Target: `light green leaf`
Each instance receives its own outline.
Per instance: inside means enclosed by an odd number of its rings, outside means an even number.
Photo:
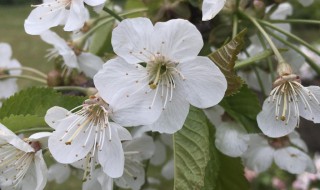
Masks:
[[[223,155],[215,148],[214,141],[214,127],[208,122],[206,117],[202,110],[191,107],[189,114],[184,126],[181,130],[174,134],[174,145],[175,167],[174,190],[196,189],[197,190],[233,190],[232,187],[235,186],[242,190],[246,190],[249,189],[248,184],[243,174],[243,167],[239,159],[229,158]],[[230,167],[226,167],[226,165],[231,165]]]
[[[40,130],[47,131],[51,131],[52,129],[48,127],[43,117],[38,116],[34,115],[11,115],[11,116],[3,118],[0,122],[12,131],[15,132],[32,129],[37,129],[37,131],[42,131]]]
[[[89,50],[90,52],[99,56],[103,56],[105,52],[112,52],[111,37],[111,32],[113,28],[114,24],[114,20],[112,18],[110,21],[106,23],[97,30],[92,37],[92,42],[89,48]],[[104,21],[99,21],[102,22]],[[99,24],[98,22],[97,24]]]
[[[232,96],[226,97],[220,102],[220,104],[225,110],[228,114],[243,125],[249,133],[259,133],[261,132],[257,124],[256,118],[257,114],[261,111],[261,107],[257,95],[245,85],[243,85],[243,86],[238,93]]]
[[[228,85],[226,93],[226,97],[227,96],[237,93],[241,87],[243,83],[243,81],[240,77],[236,75],[234,68],[235,64],[236,59],[237,61],[237,56],[242,48],[244,44],[244,36],[248,30],[244,29],[246,30],[241,31],[237,36],[228,43],[214,52],[209,55],[208,57],[218,66],[225,76],[227,80]]]
[[[43,117],[48,109],[54,106],[59,106],[63,107],[67,109],[71,109],[83,103],[85,99],[84,97],[71,96],[63,95],[50,88],[38,88],[32,87],[34,88],[29,88],[18,93],[6,100],[0,110],[0,120],[11,115],[29,115],[27,114]]]

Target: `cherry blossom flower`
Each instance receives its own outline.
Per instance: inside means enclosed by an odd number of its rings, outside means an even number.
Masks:
[[[207,21],[212,19],[214,17],[221,11],[224,6],[226,2],[226,0],[204,0],[202,6],[202,15],[203,13],[202,19],[203,21]]]
[[[188,114],[190,104],[200,108],[207,108],[215,105],[223,98],[227,84],[224,76],[216,65],[208,57],[197,56],[203,45],[203,41],[200,32],[190,22],[180,19],[171,20],[166,22],[161,22],[153,26],[150,20],[146,18],[125,19],[113,30],[112,37],[112,44],[115,52],[119,57],[111,60],[106,63],[103,68],[94,78],[95,85],[103,99],[108,102],[114,93],[118,93],[120,98],[134,101],[138,98],[142,98],[146,101],[142,102],[150,119],[153,118],[157,121],[151,126],[153,131],[157,131],[163,133],[173,133],[181,128]]]
[[[114,179],[103,173],[100,169],[96,169],[93,174],[88,180],[83,183],[83,190],[91,189],[100,190],[104,189],[105,190],[113,190],[113,180],[116,185],[122,188],[127,189],[129,188],[135,190],[140,190],[142,185],[145,183],[145,171],[143,166],[141,162],[144,160],[149,159],[153,154],[155,148],[153,142],[152,138],[147,136],[143,136],[123,143],[123,147],[125,156],[125,171],[123,175],[119,178]]]
[[[72,69],[76,69],[82,71],[88,76],[92,78],[97,72],[101,69],[104,62],[101,58],[95,55],[88,52],[84,52],[84,51],[78,48],[74,42],[67,42],[63,39],[61,38],[55,33],[49,30],[44,32],[43,32],[40,36],[42,40],[54,46],[54,50],[53,48],[48,56],[54,57],[60,55],[63,57],[64,63],[66,67],[66,72],[69,73]]]
[[[126,102],[122,101],[121,104],[116,104],[118,96],[109,104],[103,101],[100,97],[96,95],[87,100],[81,105],[69,111],[60,107],[54,107],[48,110],[44,120],[55,130],[49,140],[49,149],[56,160],[61,163],[66,164],[73,163],[82,159],[86,159],[85,166],[86,170],[85,175],[90,174],[95,167],[96,162],[100,164],[107,175],[113,178],[122,176],[124,167],[124,155],[121,141],[126,140],[131,140],[131,135],[126,129],[121,126],[150,124],[153,120],[148,119],[144,113],[139,112],[140,101],[132,102]]]
[[[42,149],[46,148],[46,144],[45,142],[50,133],[37,133],[31,136],[27,139],[22,140],[12,132],[4,126],[5,125],[0,124],[0,174],[1,172],[0,181],[0,185],[1,189],[6,190],[13,189],[36,190],[41,190],[45,187],[47,180],[47,168],[44,161],[42,154]]]
[[[63,183],[70,177],[71,173],[71,167],[70,169],[69,165],[57,163],[52,165],[51,165],[48,170],[48,181],[54,181],[58,184],[62,184]]]
[[[25,31],[29,34],[34,35],[38,35],[52,27],[60,25],[65,25],[64,28],[65,31],[74,31],[80,29],[84,24],[86,20],[86,9],[83,3],[85,3],[91,6],[95,6],[103,4],[107,0],[48,0],[44,0],[44,3],[39,5],[32,5],[37,8],[33,10],[25,21],[24,25]]]
[[[307,152],[307,148],[304,142],[300,138],[299,133],[294,132],[286,136],[281,138],[273,139],[269,139],[265,137],[261,136],[257,134],[250,134],[250,138],[248,150],[242,155],[243,161],[245,166],[254,171],[258,173],[265,171],[270,167],[273,161],[275,162],[278,167],[289,172],[293,174],[299,174],[305,171],[315,173],[316,169],[314,164],[310,158],[306,153]]]
[[[260,128],[264,134],[270,137],[280,137],[288,134],[292,132],[295,128],[299,126],[300,116],[315,123],[320,123],[320,87],[316,86],[312,86],[306,87],[302,86],[299,76],[292,74],[291,68],[287,68],[284,74],[280,74],[280,77],[275,81],[273,85],[274,87],[270,94],[268,98],[264,101],[262,111],[258,114],[257,118],[258,124]]]
[[[5,43],[0,43],[0,77],[4,75],[19,75],[21,74],[21,70],[7,70],[5,69],[16,68],[20,68],[21,66],[19,62],[15,59],[11,59],[12,54],[12,50],[9,44]],[[12,78],[8,79],[0,79],[0,89],[4,89],[0,91],[0,108],[2,104],[2,100],[3,100],[9,97],[19,90],[16,81],[16,79]]]

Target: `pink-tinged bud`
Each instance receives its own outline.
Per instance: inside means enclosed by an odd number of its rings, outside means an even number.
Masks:
[[[49,87],[60,86],[63,82],[63,81],[60,71],[57,70],[53,70],[49,72],[47,76],[47,83]]]
[[[265,4],[263,0],[254,0],[253,3],[254,7],[256,11],[263,11],[264,13],[265,8]]]

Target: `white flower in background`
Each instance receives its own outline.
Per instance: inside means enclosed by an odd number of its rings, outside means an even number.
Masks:
[[[222,117],[225,112],[224,108],[219,105],[215,105],[217,106],[214,106],[210,108],[204,109],[204,112],[207,117],[211,123],[212,124],[215,126],[217,126],[221,124],[222,124]]]
[[[83,3],[85,3],[91,6],[96,6],[105,3],[105,0],[44,0],[44,3],[39,5],[32,5],[37,8],[33,10],[25,21],[24,26],[26,33],[33,35],[37,35],[53,27],[60,25],[65,25],[64,28],[65,31],[74,31],[80,29],[84,24],[86,20],[86,9]]]
[[[250,139],[245,129],[239,124],[235,122],[230,121],[228,122],[224,122],[223,121],[221,125],[216,126],[215,140],[215,144],[218,150],[227,155],[233,157],[238,157],[242,155],[247,150],[248,146],[249,139]]]
[[[313,78],[317,76],[317,73],[312,69],[308,63],[304,62],[304,63],[301,67],[299,71],[301,79],[310,80],[315,79]],[[320,56],[315,53],[307,48],[301,45],[300,50],[311,59],[319,66],[320,66]],[[316,45],[315,48],[319,50],[320,50],[320,45]]]
[[[48,177],[47,175],[48,181],[54,181],[58,184],[62,184],[63,183],[70,177],[71,173],[71,167],[70,169],[69,165],[57,163],[52,165],[51,165],[48,170]]]
[[[293,8],[291,4],[287,2],[279,4],[278,8],[270,15],[270,19],[281,20],[285,20],[287,17],[292,15],[293,13]],[[286,23],[276,23],[272,25],[274,25],[280,28],[289,32],[290,32],[291,28],[290,24]],[[266,8],[266,13],[268,13],[272,7],[272,5]]]
[[[128,100],[135,101],[139,98],[146,100],[142,103],[149,117],[157,120],[151,127],[153,131],[157,131],[163,133],[174,133],[181,128],[188,114],[190,104],[200,108],[206,108],[216,105],[223,97],[227,86],[226,79],[219,69],[209,58],[205,57],[197,56],[203,45],[202,36],[195,26],[186,20],[178,19],[172,20],[165,22],[160,22],[153,26],[150,20],[146,18],[137,18],[123,20],[113,31],[112,36],[112,44],[115,52],[119,57],[111,60],[106,63],[103,68],[94,78],[95,85],[103,99],[108,102],[113,94],[117,93],[124,101]]]
[[[55,33],[49,30],[44,32],[40,35],[40,36],[42,40],[54,46],[54,48],[51,52],[49,56],[56,56],[60,55],[63,57],[64,63],[66,67],[66,72],[69,73],[72,69],[76,69],[80,71],[83,71],[87,76],[92,78],[97,72],[101,69],[104,62],[101,58],[95,55],[88,52],[85,52],[78,48],[75,43],[71,42],[67,42],[63,39],[61,38]]]
[[[307,6],[309,6],[314,3],[314,0],[298,0],[298,2],[302,5],[306,7]]]
[[[226,2],[226,0],[203,0],[202,9],[202,20],[205,21],[211,20],[213,18],[221,11],[224,6]]]
[[[46,144],[45,142],[50,133],[37,133],[31,136],[27,139],[22,140],[12,132],[4,126],[5,125],[0,124],[0,188],[3,190],[19,189],[28,190],[43,190],[46,184],[47,180],[47,168],[44,161],[42,154],[42,149],[46,148]]]
[[[127,189],[140,190],[142,185],[145,183],[145,171],[143,166],[142,161],[150,158],[153,154],[155,149],[152,137],[143,136],[123,143],[123,147],[125,156],[125,167],[123,176],[119,178],[113,179],[108,176],[99,169],[95,170],[92,176],[87,181],[83,183],[83,190],[92,190],[90,189],[99,190],[112,190],[113,186],[112,185],[114,180],[116,185],[122,188]]]
[[[243,161],[245,166],[254,171],[258,173],[265,171],[270,167],[273,161],[280,168],[289,172],[293,174],[299,174],[305,171],[315,173],[316,171],[314,164],[310,158],[306,153],[307,152],[307,148],[304,142],[300,138],[299,133],[293,132],[288,136],[280,138],[274,139],[269,139],[265,137],[261,136],[257,134],[251,134],[249,144],[248,150],[242,155]]]
[[[11,59],[12,54],[12,50],[9,44],[5,43],[0,43],[0,77],[4,75],[19,75],[21,74],[21,70],[17,69],[18,70],[7,70],[5,69],[16,68],[20,68],[21,66],[19,62],[15,59]],[[0,108],[2,104],[3,100],[9,97],[19,90],[16,81],[17,79],[12,78],[10,79],[0,79],[0,89]]]
[[[320,180],[320,157],[319,153],[316,153],[314,157],[314,161],[317,171],[315,174],[306,172],[299,175],[298,176],[296,180],[294,181],[293,186],[295,189],[300,190],[309,190],[310,188],[310,184],[315,181]]]
[[[49,126],[55,129],[52,135],[49,139],[49,149],[55,159],[59,162],[65,164],[70,164],[85,158],[85,176],[93,171],[97,161],[102,167],[104,172],[111,177],[115,178],[122,176],[124,165],[124,155],[121,140],[131,140],[131,136],[129,132],[119,124],[122,123],[126,124],[131,121],[130,118],[137,119],[132,117],[134,117],[136,113],[129,110],[118,110],[104,102],[100,97],[92,96],[91,98],[85,101],[83,105],[77,107],[69,111],[60,107],[54,107],[48,110],[45,119]],[[110,122],[111,118],[114,122]],[[133,104],[133,110],[135,104]]]
[[[274,87],[269,96],[263,103],[262,111],[258,114],[257,118],[258,124],[260,128],[264,134],[270,137],[279,137],[284,136],[292,132],[295,128],[299,126],[300,116],[315,123],[320,123],[320,87],[316,86],[312,86],[306,87],[302,86],[299,76],[292,74],[291,68],[288,68],[285,74],[280,74],[281,76],[275,81],[273,85]],[[288,65],[284,67],[289,67]]]

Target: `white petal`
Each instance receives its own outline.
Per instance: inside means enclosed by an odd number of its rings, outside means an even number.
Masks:
[[[70,49],[70,50],[61,54],[62,58],[63,56],[64,63],[67,67],[72,68],[74,68],[79,69],[79,65],[77,57],[75,53]]]
[[[47,112],[44,119],[45,119],[46,123],[51,127],[55,129],[58,125],[60,121],[61,120],[67,117],[69,111],[61,107],[55,106],[51,108],[47,111]]]
[[[203,46],[203,40],[201,34],[196,27],[187,20],[179,19],[175,19],[165,22],[160,22],[156,23],[155,27],[155,31],[153,35],[154,44],[156,52],[161,52],[159,53],[172,61],[177,61],[181,62],[189,60],[194,58],[198,55],[200,51]]]
[[[292,147],[288,147],[286,148],[278,149],[275,153],[274,155],[275,163],[282,169],[286,170],[291,173],[294,174],[299,174],[305,171],[314,172],[316,171],[314,165],[313,167],[309,164],[313,162],[312,161],[308,155],[297,149]]]
[[[112,122],[110,122],[110,127],[111,127],[117,130],[117,133],[121,141],[133,140],[132,139],[132,137],[129,131],[123,127],[116,123]]]
[[[51,11],[51,7],[45,6],[39,6],[33,10],[25,21],[24,26],[26,33],[33,35],[38,35],[52,27],[57,26],[62,23],[65,19],[69,11],[70,10],[68,10],[64,8],[57,10]]]
[[[71,1],[70,13],[69,13],[64,29],[66,31],[74,31],[81,28],[84,24],[86,19],[86,9],[85,9],[83,1]]]
[[[134,162],[130,160],[126,160],[125,165],[126,172],[125,172],[123,176],[117,179],[115,179],[115,182],[119,187],[127,189],[129,188],[133,190],[140,190],[142,185],[145,183],[145,173],[144,169],[141,165],[140,163]]]
[[[185,78],[181,83],[183,86],[186,93],[185,95],[188,101],[193,105],[200,108],[206,108],[211,107],[219,103],[224,96],[227,87],[227,83],[225,77],[219,69],[210,59],[206,57],[201,57],[199,56],[194,59],[189,61],[180,63],[177,68],[182,73]]]
[[[42,32],[40,36],[42,40],[49,44],[53,45],[55,47],[59,50],[59,53],[62,53],[68,50],[70,50],[70,48],[65,40],[59,36],[54,32],[50,30],[46,30],[48,31]]]
[[[43,190],[47,182],[47,167],[45,163],[43,157],[41,149],[40,151],[36,152],[35,156],[35,160],[34,160],[36,168],[35,167],[36,171],[37,183],[36,189],[35,187],[34,190]]]
[[[313,4],[314,0],[298,0],[298,2],[302,5],[306,7],[307,6],[311,6],[309,5]]]
[[[88,77],[93,78],[93,77],[102,67],[104,63],[101,58],[95,55],[90,53],[82,52],[78,57],[78,59],[80,70],[84,72]]]
[[[297,126],[298,118],[294,116],[294,111],[293,113],[294,108],[292,103],[290,103],[291,115],[288,120],[283,121],[279,118],[277,121],[275,113],[276,107],[276,101],[272,101],[268,102],[268,97],[264,102],[262,109],[262,111],[258,114],[257,119],[258,125],[264,134],[270,137],[276,138],[279,137],[284,136],[292,132],[295,128]],[[288,118],[288,111],[286,114],[286,118]],[[280,112],[281,114],[281,109]]]
[[[222,122],[222,116],[224,113],[224,109],[219,105],[217,105],[206,109],[204,109],[204,112],[207,117],[211,123],[215,126],[217,126],[221,124]]]
[[[163,110],[159,118],[156,122],[151,125],[152,131],[156,131],[161,133],[165,133],[172,134],[181,129],[186,119],[189,112],[189,109],[190,105],[184,97],[185,95],[184,91],[181,89],[182,87],[181,85],[177,84],[175,89],[174,89],[172,101],[167,102],[166,108]]]
[[[6,80],[1,80],[0,83],[0,89],[7,89],[5,90],[1,90],[0,93],[0,98],[7,98],[11,96],[16,92],[18,91],[18,89],[17,80],[15,79],[4,79]]]
[[[20,62],[15,59],[11,60],[7,66],[7,68],[20,68],[21,66]],[[22,70],[11,70],[9,71],[10,75],[20,75],[22,72]]]
[[[123,126],[128,126],[147,125],[152,123],[159,118],[161,111],[161,102],[156,100],[151,109],[149,108],[153,100],[154,94],[154,90],[148,93],[145,93],[149,91],[147,72],[145,68],[139,65],[134,65],[126,63],[123,59],[117,58],[107,62],[104,66],[102,70],[95,75],[94,80],[95,85],[100,95],[110,106],[113,112],[111,116],[113,120]]]
[[[155,151],[153,156],[150,160],[150,163],[153,165],[158,166],[164,163],[166,159],[167,154],[166,152],[166,148],[164,144],[158,139],[157,139],[154,141],[155,145]]]
[[[161,171],[162,176],[168,180],[172,180],[174,177],[174,159],[170,159],[164,166]]]
[[[100,167],[92,172],[92,177],[87,180],[83,183],[82,190],[113,190],[113,182],[112,178],[108,177],[101,169]]]
[[[106,0],[84,0],[85,3],[91,6],[96,6],[102,4],[106,2]]]
[[[78,123],[83,123],[85,118],[82,119],[78,122],[74,122],[80,119],[80,116],[72,115],[60,122],[56,128],[56,129],[49,138],[48,144],[50,152],[51,152],[53,157],[59,162],[65,164],[72,163],[81,159],[85,157],[93,147],[94,141],[94,137],[95,135],[90,132],[92,130],[86,130],[89,124],[86,124],[80,131],[76,131],[79,129]],[[70,125],[73,125],[72,129],[69,129],[68,133],[65,136],[67,130]],[[70,145],[66,145],[66,142],[70,140],[73,139]],[[73,135],[77,133],[78,133],[74,138]],[[60,139],[64,136],[63,140]],[[86,140],[87,142],[85,146]]]
[[[155,151],[155,145],[152,138],[148,136],[144,136],[137,138],[130,141],[126,142],[123,143],[123,148],[126,155],[126,152],[138,152],[138,154],[137,155],[133,155],[127,154],[125,158],[130,157],[132,161],[132,159],[139,161],[148,159],[152,157]]]
[[[71,171],[70,167],[69,166],[64,164],[57,163],[49,167],[48,172],[48,181],[56,180],[55,181],[56,183],[60,184],[64,182],[70,177]]]
[[[244,165],[250,169],[258,173],[265,171],[271,166],[273,160],[274,150],[273,148],[269,146],[267,141],[263,137],[259,137],[261,136],[254,134],[256,135],[250,135],[250,140],[248,150],[244,153],[242,157],[243,159]]]
[[[11,131],[3,125],[0,122],[0,142],[2,145],[4,141],[25,152],[34,152],[34,149],[27,143],[22,140]]]
[[[150,131],[153,130],[149,127],[151,126],[137,126],[139,127],[135,127],[131,132],[131,133],[133,137],[133,138],[137,138],[142,136],[146,134],[145,133]]]
[[[7,43],[0,43],[0,60],[1,62],[6,61],[10,60],[12,55],[12,51],[11,46]],[[0,64],[1,66],[1,63]]]
[[[204,0],[202,6],[202,15],[203,13],[202,19],[203,21],[207,21],[210,20],[218,14],[224,6],[226,2],[226,0]]]
[[[106,133],[106,137],[103,146],[102,150],[98,152],[98,160],[102,167],[104,172],[109,176],[113,178],[117,178],[123,175],[124,167],[124,153],[123,151],[121,142],[117,134],[117,133],[116,129],[112,128],[111,127],[112,138],[113,139],[109,140],[109,133],[107,129]]]
[[[119,25],[113,30],[112,35],[112,45],[115,53],[125,59],[129,63],[133,63],[146,62],[147,58],[146,59],[145,54],[150,55],[147,51],[153,52],[152,48],[150,44],[152,39],[152,35],[154,30],[153,24],[151,22],[148,18],[135,18],[131,19],[126,19],[119,23]],[[141,55],[140,52],[144,52]]]
[[[270,15],[271,20],[272,19],[286,19],[288,15],[289,16],[292,15],[293,11],[293,8],[291,4],[286,2],[287,3],[283,3],[279,4],[278,8]],[[272,6],[268,7],[266,11],[268,11],[272,8],[270,7]]]
[[[216,135],[215,143],[216,147],[223,153],[227,155],[232,157],[236,157],[240,156],[247,150],[248,146],[249,137],[247,134],[246,130],[240,125],[235,122],[223,122],[222,124],[216,127],[216,132],[215,137]]]
[[[307,145],[305,143],[300,137],[299,132],[298,134],[295,130],[294,132],[289,134],[288,136],[291,143],[302,149],[303,151],[307,152],[308,150]]]
[[[309,106],[308,105],[306,110],[305,107],[301,99],[300,101],[301,103],[299,104],[300,112],[300,116],[304,117],[304,118],[312,121],[315,123],[320,123],[320,87],[318,86],[308,86],[310,87],[305,87],[303,93],[309,105]],[[311,113],[309,107],[310,106],[311,110]],[[310,92],[309,94],[308,92],[309,90]],[[312,93],[314,96],[311,95]],[[309,95],[310,94],[310,97]]]

